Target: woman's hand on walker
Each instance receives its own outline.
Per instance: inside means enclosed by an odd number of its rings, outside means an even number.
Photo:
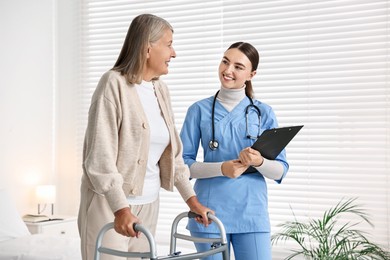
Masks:
[[[191,196],[186,202],[190,209],[190,211],[191,211],[199,215],[200,216],[195,217],[195,221],[199,223],[204,225],[206,227],[213,221],[207,217],[207,213],[210,212],[214,215],[215,214],[214,211],[202,205],[198,200],[196,196]]]
[[[135,237],[139,238],[141,233],[142,232],[136,232],[133,227],[135,223],[140,223],[139,219],[131,213],[130,208],[126,207],[119,210],[114,213],[115,217],[114,224],[114,228],[116,232],[125,236],[130,237]]]

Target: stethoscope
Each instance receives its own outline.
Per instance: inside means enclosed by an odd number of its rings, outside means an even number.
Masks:
[[[257,139],[260,135],[261,114],[260,110],[255,104],[254,106],[253,100],[249,97],[247,96],[250,101],[251,104],[248,105],[245,110],[246,128],[246,137],[250,139]],[[249,134],[248,123],[248,116],[250,108],[254,108],[258,116],[258,120],[259,124],[258,132],[256,136],[252,136]],[[216,102],[219,91],[217,91],[214,97],[213,101],[211,119],[212,117],[212,141],[211,139],[209,143],[209,147],[211,150],[215,150],[219,147],[219,143],[215,138],[215,121],[214,123],[215,106]]]

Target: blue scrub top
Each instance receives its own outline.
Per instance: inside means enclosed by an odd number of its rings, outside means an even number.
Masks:
[[[258,172],[243,175],[234,179],[223,176],[196,180],[194,188],[200,202],[204,205],[215,211],[216,215],[223,223],[227,233],[266,232],[270,232],[270,226],[268,209],[267,185],[264,177]],[[214,96],[201,100],[189,107],[180,135],[183,143],[183,157],[185,162],[189,167],[196,161],[199,145],[203,146],[204,162],[219,162],[237,159],[241,150],[252,145],[256,140],[247,138],[245,112],[250,101],[246,96],[230,113],[216,100],[214,117],[215,131],[215,138],[219,143],[218,149],[212,151],[209,147],[209,143],[212,138],[212,126],[211,113]],[[253,99],[254,104],[260,109],[261,113],[260,133],[267,129],[274,128],[278,126],[275,114],[269,105]],[[249,135],[256,136],[259,130],[259,124],[258,115],[254,108],[250,108],[248,115]],[[219,233],[217,227],[213,224],[206,228],[190,219],[187,227],[190,231],[213,233]],[[288,169],[285,151],[283,150],[276,159],[284,165],[284,176],[276,182],[281,182]]]

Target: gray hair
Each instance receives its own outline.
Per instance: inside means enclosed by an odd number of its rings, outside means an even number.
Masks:
[[[124,75],[130,84],[141,83],[144,65],[146,62],[148,45],[157,41],[162,37],[166,29],[170,29],[173,33],[173,27],[164,19],[151,14],[141,14],[133,19],[129,27],[123,46],[116,62],[112,69],[117,71]]]

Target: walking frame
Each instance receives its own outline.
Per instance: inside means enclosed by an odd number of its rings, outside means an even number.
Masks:
[[[149,230],[140,224],[134,224],[134,230],[138,232],[139,231],[145,235],[149,243],[150,250],[147,252],[130,252],[117,250],[110,248],[102,247],[102,241],[104,236],[107,231],[114,228],[114,223],[112,222],[105,225],[99,232],[96,242],[95,255],[94,260],[100,260],[100,254],[105,254],[130,258],[138,258],[156,260],[170,259],[181,260],[200,259],[212,255],[220,253],[222,254],[222,260],[229,260],[229,250],[227,242],[226,233],[225,229],[221,221],[215,216],[209,212],[208,216],[218,227],[220,236],[215,238],[207,238],[195,237],[184,234],[178,233],[177,229],[180,221],[184,218],[194,218],[198,215],[192,212],[183,212],[174,219],[171,229],[170,246],[170,254],[167,256],[157,256],[156,243],[153,236]],[[209,250],[202,252],[197,252],[182,254],[176,251],[177,243],[178,239],[200,243],[210,243],[211,245]]]

